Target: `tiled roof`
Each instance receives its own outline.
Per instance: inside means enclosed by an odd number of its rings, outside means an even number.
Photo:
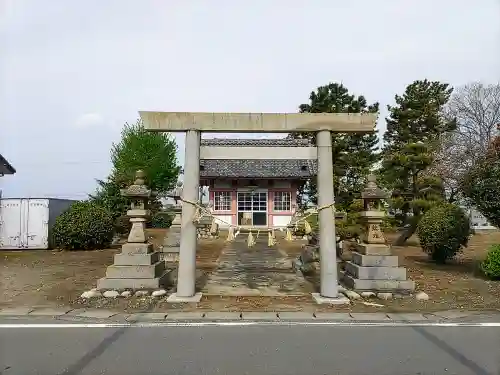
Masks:
[[[15,174],[16,172],[15,168],[0,154],[0,177],[1,175],[10,174]]]
[[[221,177],[236,178],[295,178],[304,179],[317,175],[317,162],[314,160],[272,160],[264,159],[230,160],[200,160],[200,177],[211,178]]]
[[[201,139],[201,146],[217,146],[240,147],[302,147],[311,146],[310,142],[306,139],[290,139],[286,138],[278,139],[226,139]]]

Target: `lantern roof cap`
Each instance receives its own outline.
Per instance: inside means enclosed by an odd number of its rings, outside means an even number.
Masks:
[[[374,174],[370,174],[367,178],[367,183],[365,187],[361,193],[361,198],[364,199],[383,199],[387,198],[388,194],[383,190],[378,187],[376,181],[376,177]]]
[[[125,189],[121,189],[121,194],[128,197],[135,198],[149,198],[155,196],[154,192],[145,185],[145,172],[141,170],[138,170],[135,175],[135,179],[134,183]]]

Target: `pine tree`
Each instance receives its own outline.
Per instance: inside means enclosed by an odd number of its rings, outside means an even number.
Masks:
[[[339,133],[332,133],[332,149],[333,153],[335,194],[338,199],[340,209],[345,209],[351,205],[354,199],[353,192],[358,192],[363,188],[364,177],[368,174],[371,167],[379,160],[379,156],[376,152],[378,141],[377,133],[365,134]],[[377,113],[379,109],[379,103],[368,104],[364,96],[357,96],[351,95],[346,87],[337,83],[330,83],[327,85],[318,87],[316,91],[311,92],[308,104],[300,104],[299,109],[300,113]],[[317,203],[316,179],[311,179],[299,191],[299,195],[308,197],[312,203]],[[308,139],[315,145],[315,133],[307,132],[303,133],[291,133],[291,137]]]
[[[435,81],[422,80],[414,82],[408,86],[402,96],[395,95],[396,106],[388,106],[389,116],[386,120],[387,124],[387,129],[384,135],[383,160],[381,172],[382,180],[388,188],[393,190],[392,206],[400,211],[402,221],[411,224],[394,244],[402,245],[414,232],[421,214],[435,202],[443,198],[444,193],[440,179],[425,173],[433,161],[433,149],[436,140],[441,138],[444,133],[452,131],[456,128],[456,120],[446,119],[443,115],[443,108],[449,100],[453,90],[448,84]],[[411,212],[412,220],[408,219]]]

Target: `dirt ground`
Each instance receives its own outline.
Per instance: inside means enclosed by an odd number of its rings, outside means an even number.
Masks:
[[[500,310],[500,282],[484,280],[478,272],[478,264],[483,259],[490,244],[500,243],[500,231],[487,231],[473,236],[468,247],[455,259],[444,265],[437,265],[429,262],[426,255],[420,249],[416,240],[411,239],[405,247],[393,247],[394,253],[399,255],[401,264],[407,267],[409,278],[416,282],[417,290],[426,292],[430,297],[430,301],[420,302],[413,298],[395,299],[390,301],[370,300],[384,307],[368,306],[361,301],[357,301],[348,306],[316,306],[310,296],[292,297],[230,297],[204,296],[199,304],[167,304],[165,299],[153,299],[148,297],[124,299],[98,299],[91,302],[85,302],[78,298],[81,293],[95,286],[97,279],[104,276],[106,267],[112,263],[114,254],[118,252],[119,248],[96,251],[78,251],[72,252],[39,250],[0,252],[0,308],[15,306],[66,306],[74,308],[87,307],[101,307],[116,310],[132,312],[141,311],[162,311],[174,309],[188,310],[245,311],[349,311],[357,312],[390,311],[434,311],[455,309],[474,310]],[[216,262],[225,244],[223,238],[200,242],[197,256],[198,264],[198,288],[202,288],[204,281],[216,266]],[[165,234],[165,230],[150,230],[149,234],[154,246],[160,245]],[[300,244],[288,244],[283,247],[287,252],[299,254]],[[389,242],[393,239],[394,235],[388,235]],[[349,252],[345,252],[345,258],[349,259]]]
[[[71,305],[77,301],[82,292],[95,287],[97,280],[105,275],[106,267],[113,263],[113,255],[120,252],[120,245],[110,249],[90,251],[62,251],[40,250],[0,251],[0,308],[15,306],[66,306]],[[203,273],[212,270],[223,246],[223,240],[213,240],[200,243],[197,255],[198,267]],[[167,230],[153,229],[148,231],[151,241],[156,248],[162,243]]]

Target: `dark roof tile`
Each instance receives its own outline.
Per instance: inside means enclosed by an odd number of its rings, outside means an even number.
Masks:
[[[209,178],[225,177],[232,178],[295,178],[304,179],[317,175],[317,162],[314,160],[271,160],[265,159],[225,160],[207,160],[200,160],[200,177]]]
[[[287,138],[277,139],[229,139],[216,138],[218,139],[201,139],[201,146],[217,146],[240,147],[304,147],[311,146],[311,143],[306,139],[291,139]]]

